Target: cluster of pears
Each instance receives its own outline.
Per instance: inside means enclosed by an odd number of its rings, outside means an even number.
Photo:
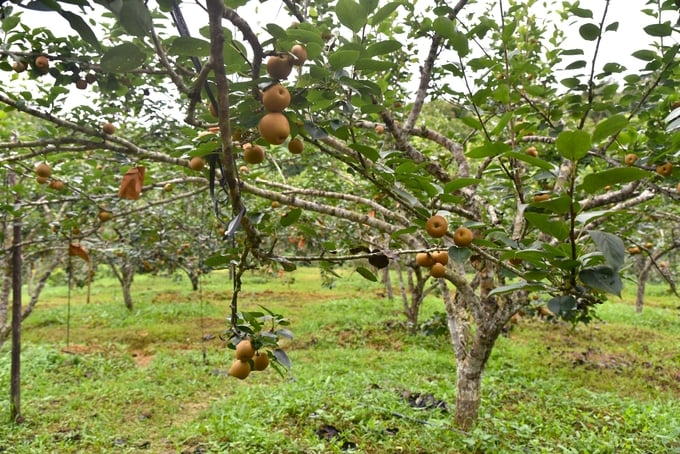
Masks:
[[[306,48],[300,44],[295,44],[288,53],[279,53],[269,57],[266,64],[267,72],[274,81],[262,92],[262,102],[267,113],[261,118],[258,127],[261,137],[268,143],[272,145],[281,145],[287,140],[290,134],[290,125],[287,118],[282,112],[290,105],[291,95],[287,88],[279,80],[286,79],[290,74],[294,66],[302,66],[306,61],[308,56]],[[297,155],[303,151],[304,143],[298,138],[294,138],[288,142],[288,150]],[[256,152],[250,152],[257,158],[264,159],[264,150]],[[244,159],[249,162],[247,158],[248,150],[244,145]],[[251,150],[258,146],[250,145]]]
[[[50,183],[48,186],[52,189],[59,191],[65,188],[65,184],[63,181],[56,179],[50,179],[52,172],[50,165],[44,162],[39,162],[35,167],[36,179],[37,183],[42,185]]]
[[[673,164],[667,161],[657,165],[655,169],[656,173],[664,177],[669,177],[673,172]],[[638,155],[634,153],[627,153],[624,158],[624,163],[628,166],[633,166],[638,160]]]
[[[441,251],[427,252],[423,252],[416,254],[416,263],[420,266],[429,268],[430,275],[434,278],[439,278],[444,277],[449,259],[448,251],[442,250]]]
[[[437,278],[444,277],[449,258],[448,251],[423,252],[416,255],[416,264],[423,267],[428,267],[431,276]],[[425,228],[428,234],[434,238],[442,238],[448,233],[448,222],[445,217],[435,214],[426,221]],[[457,247],[466,247],[470,245],[474,238],[473,232],[468,228],[464,226],[460,226],[453,232],[453,241]]]
[[[33,61],[34,68],[39,74],[43,75],[49,72],[50,65],[50,61],[48,55],[38,55]],[[22,60],[18,60],[13,63],[12,68],[16,73],[20,73],[24,72],[27,68],[27,64]]]
[[[236,359],[232,364],[229,371],[229,375],[240,379],[244,379],[249,375],[252,370],[259,371],[265,370],[269,364],[269,357],[267,353],[263,351],[255,350],[250,339],[247,338],[240,341],[236,346]]]
[[[446,235],[448,228],[448,221],[442,216],[437,214],[430,217],[427,221],[425,227],[426,230],[429,235],[434,238],[440,238]],[[474,238],[473,232],[468,228],[464,226],[460,226],[454,231],[453,236],[454,243],[459,247],[466,247],[471,244]]]

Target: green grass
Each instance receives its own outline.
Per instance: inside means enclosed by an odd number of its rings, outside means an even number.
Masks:
[[[226,328],[231,283],[223,272],[205,277],[200,292],[192,292],[186,280],[139,275],[134,284],[135,311],[126,311],[116,281],[99,278],[92,287],[92,304],[85,304],[85,289],[74,289],[71,296],[69,345],[66,346],[67,288],[50,285],[32,316],[24,324],[22,407],[24,424],[8,424],[8,400],[0,399],[0,452],[21,453],[115,452],[314,453],[341,452],[352,443],[356,452],[375,453],[507,453],[520,452],[617,453],[680,453],[680,320],[676,302],[659,287],[651,286],[649,302],[642,315],[633,312],[631,288],[621,301],[609,302],[597,309],[602,321],[576,328],[525,317],[506,337],[500,337],[485,373],[480,421],[469,434],[450,427],[455,394],[455,362],[447,338],[409,334],[401,326],[401,302],[378,298],[381,287],[346,271],[333,289],[322,288],[317,270],[304,268],[282,278],[254,273],[247,276],[241,300],[243,310],[257,310],[259,303],[290,317],[296,338],[284,345],[294,365],[291,375],[282,377],[270,369],[241,381],[225,376],[234,355],[218,337]],[[449,405],[449,411],[411,406],[404,392],[430,397]],[[9,394],[9,345],[0,350],[0,387]],[[424,319],[443,309],[437,298],[427,298],[422,313]],[[331,441],[317,435],[318,430],[332,426],[341,434]]]

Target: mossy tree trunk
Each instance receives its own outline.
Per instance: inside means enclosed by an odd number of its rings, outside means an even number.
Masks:
[[[496,341],[510,317],[526,304],[526,298],[517,299],[491,297],[488,292],[492,289],[490,275],[485,267],[479,268],[476,276],[470,283],[466,280],[464,269],[460,265],[456,273],[446,274],[456,287],[456,292],[452,295],[446,282],[440,281],[440,288],[445,305],[451,344],[454,350],[456,361],[457,390],[454,420],[455,425],[465,431],[473,427],[478,418],[481,400],[481,384],[484,370]]]

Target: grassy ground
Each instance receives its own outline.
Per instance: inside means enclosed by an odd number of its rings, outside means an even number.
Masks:
[[[633,313],[631,288],[622,301],[607,303],[598,310],[602,321],[572,330],[569,326],[525,318],[507,336],[500,339],[489,362],[483,385],[483,402],[478,427],[466,434],[450,428],[455,391],[455,362],[445,337],[410,335],[400,326],[400,302],[380,298],[381,287],[349,273],[332,289],[322,288],[317,270],[303,269],[280,278],[252,274],[247,277],[241,302],[243,310],[256,310],[259,303],[290,317],[296,338],[284,346],[294,364],[291,376],[282,377],[270,369],[241,381],[225,376],[234,355],[218,337],[226,325],[231,284],[226,275],[214,273],[204,279],[201,292],[191,292],[186,280],[139,275],[134,285],[136,308],[131,314],[125,310],[119,288],[112,279],[100,279],[94,284],[91,305],[84,304],[84,290],[72,291],[67,345],[67,289],[61,285],[47,288],[39,306],[24,326],[22,410],[26,420],[22,425],[8,424],[8,401],[0,398],[0,452],[21,453],[115,452],[194,453],[320,453],[349,451],[371,453],[445,453],[466,452],[680,453],[680,324],[677,300],[665,294],[661,287],[650,287],[647,306],[641,315]],[[9,345],[0,350],[0,387],[9,395]],[[423,319],[442,309],[436,299],[426,300]]]

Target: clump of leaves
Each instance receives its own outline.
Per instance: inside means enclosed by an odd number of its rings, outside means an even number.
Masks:
[[[423,335],[432,336],[445,336],[449,334],[448,325],[447,315],[445,313],[437,311],[429,318],[423,321],[419,325],[419,330]]]
[[[290,321],[280,314],[277,314],[261,305],[262,311],[241,311],[237,313],[237,321],[225,332],[224,339],[227,339],[228,348],[235,350],[240,341],[246,339],[250,340],[255,351],[266,350],[272,365],[281,376],[291,368],[291,362],[284,350],[280,348],[279,343],[281,339],[293,339],[293,333],[286,327],[290,325]]]

